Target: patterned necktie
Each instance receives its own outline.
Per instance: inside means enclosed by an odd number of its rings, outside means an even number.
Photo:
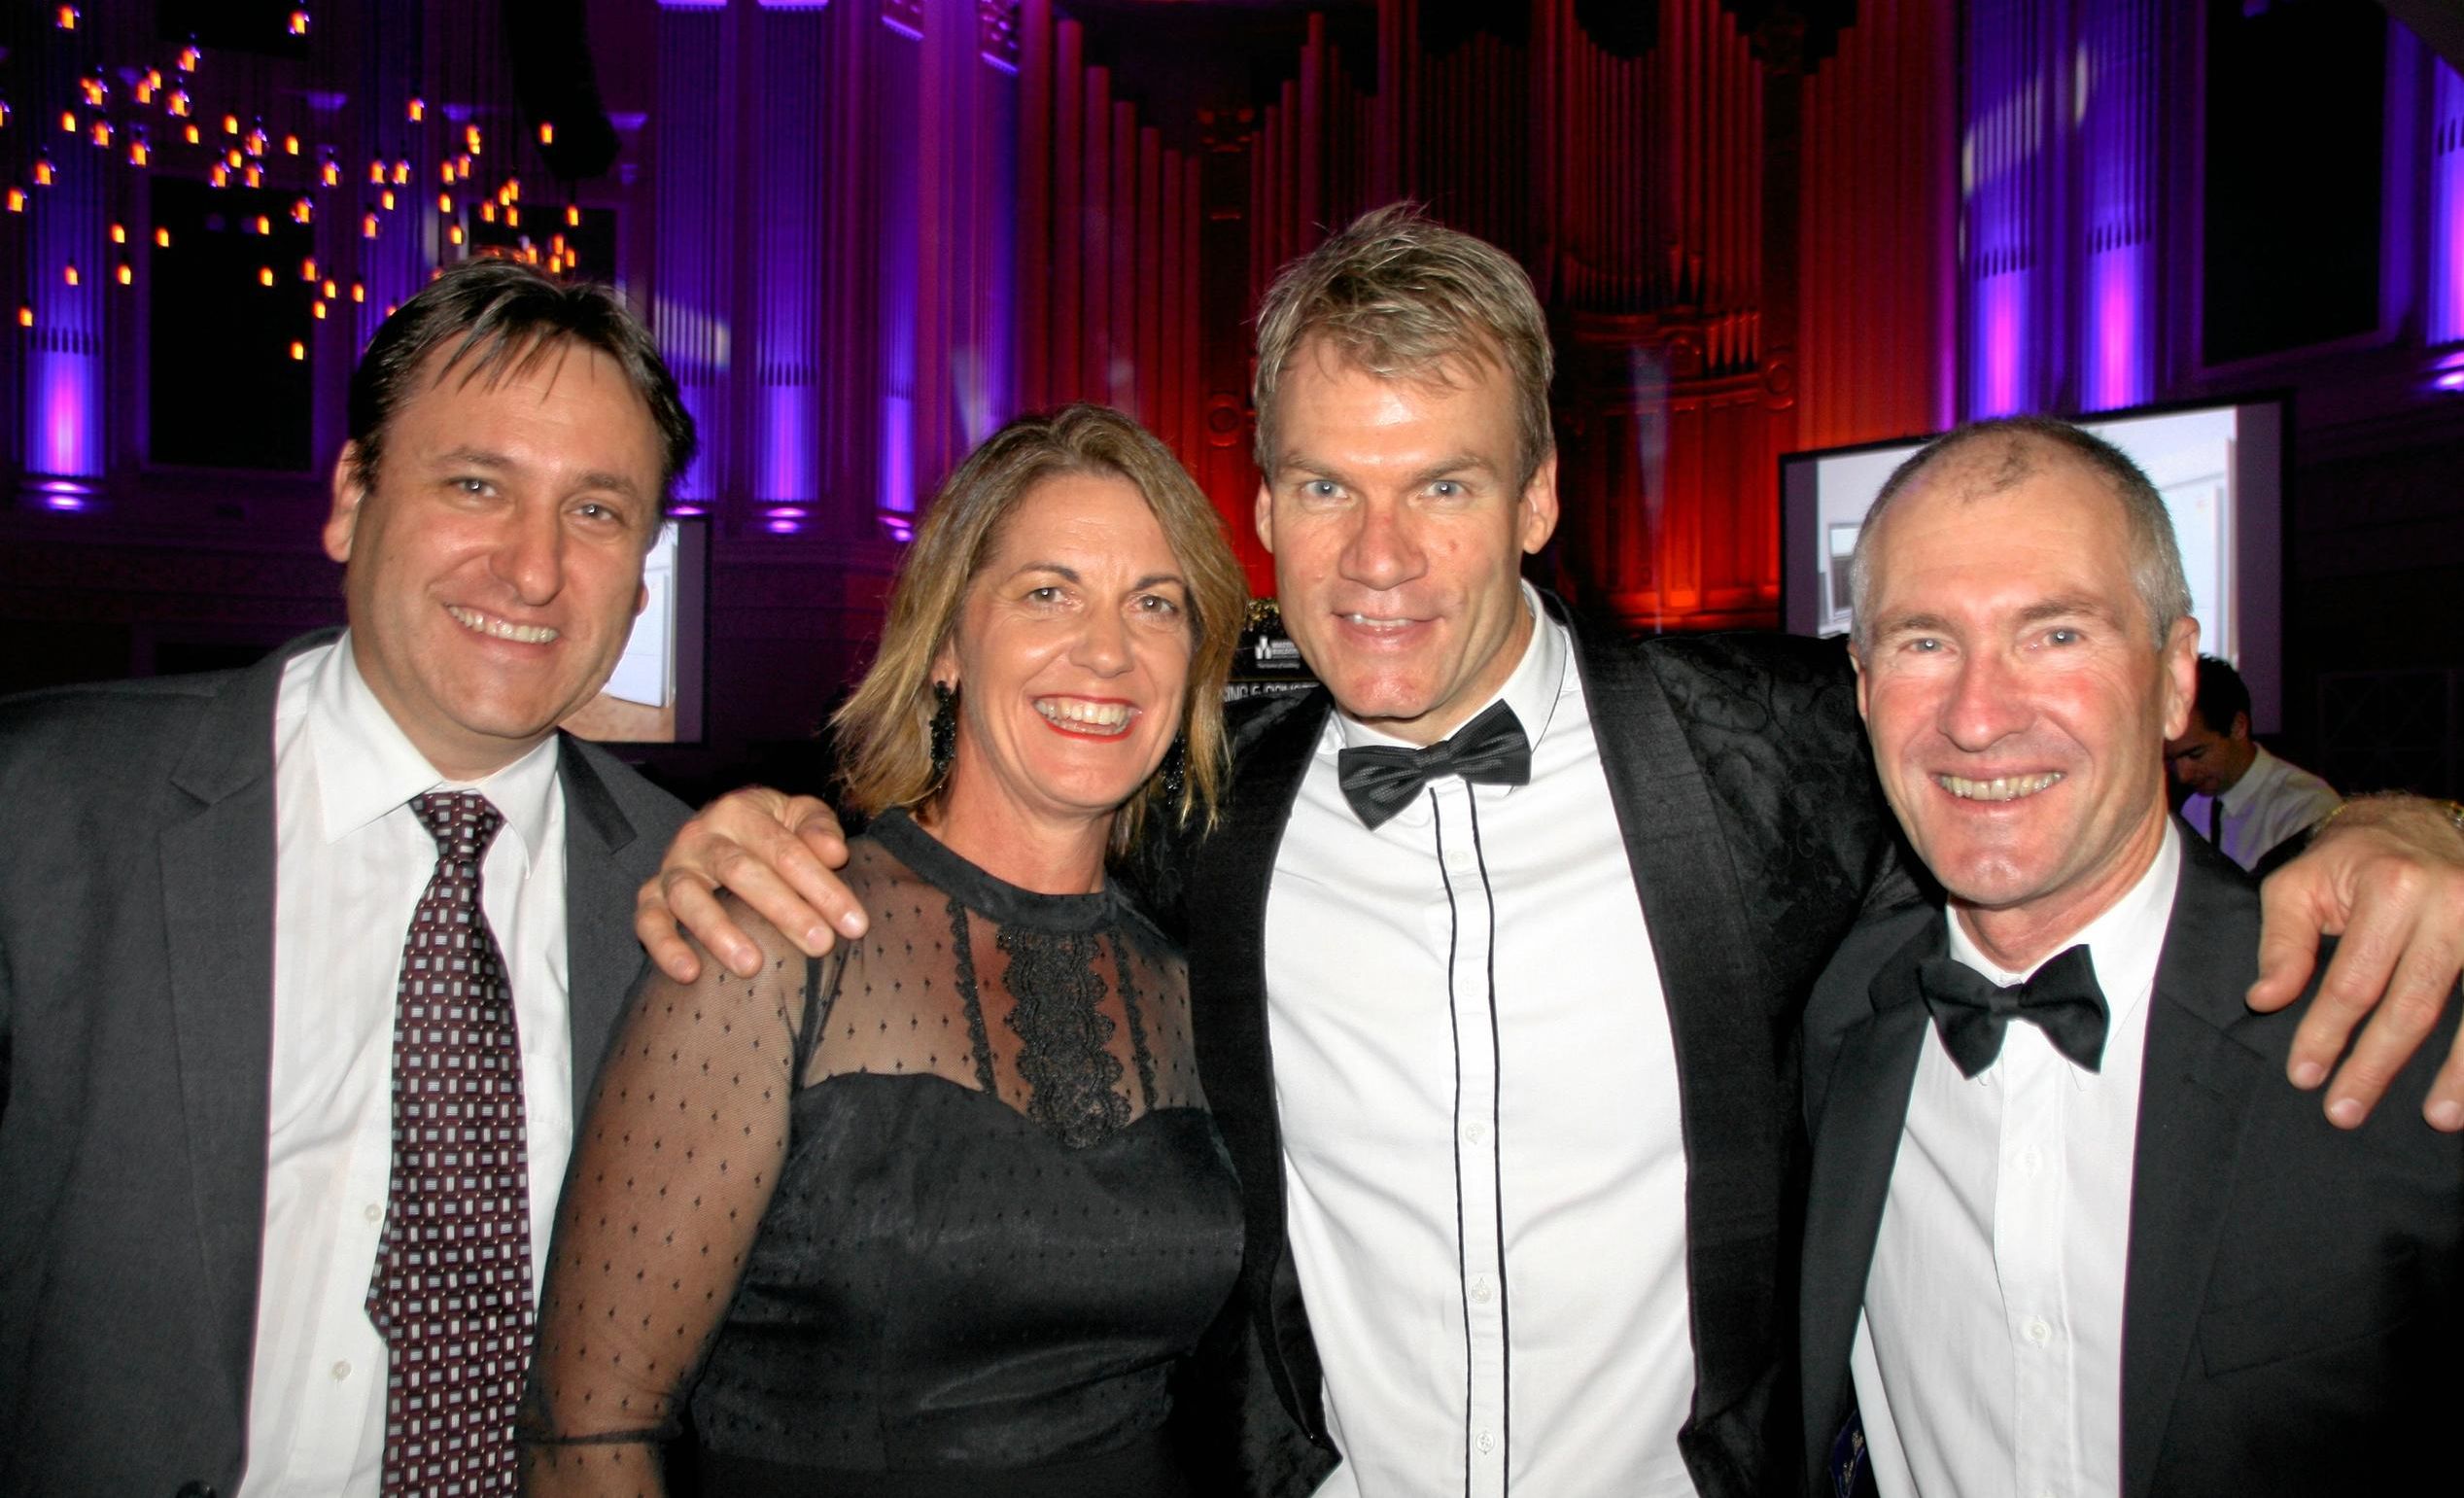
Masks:
[[[1997,1058],[2008,1020],[2021,1019],[2036,1025],[2060,1053],[2088,1071],[2099,1071],[2108,1026],[2107,1004],[2097,982],[2088,946],[2073,945],[2042,965],[2030,980],[2004,987],[1948,957],[1928,958],[1918,969],[1918,984],[1944,1045],[1964,1076],[1974,1078]]]
[[[526,1370],[533,1325],[526,1140],[519,1040],[503,963],[480,904],[480,866],[503,816],[478,792],[438,792],[417,796],[410,805],[437,842],[438,862],[413,915],[400,968],[393,1052],[391,1177],[387,1214],[365,1306],[389,1352],[383,1494],[511,1494],[518,1483],[512,1423]]]
[[[1470,720],[1447,739],[1420,749],[1376,746],[1342,749],[1338,754],[1338,784],[1363,824],[1373,830],[1410,802],[1429,782],[1453,774],[1468,782],[1520,785],[1530,780],[1531,749],[1525,733],[1510,706],[1500,700]]]

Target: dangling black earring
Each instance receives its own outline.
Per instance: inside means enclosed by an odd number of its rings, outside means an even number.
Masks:
[[[1166,808],[1178,808],[1186,790],[1187,742],[1185,735],[1175,739],[1162,764],[1161,776],[1163,798]]]
[[[950,684],[937,680],[931,683],[936,705],[930,723],[930,754],[933,786],[937,787],[947,782],[954,759],[956,730],[955,710],[956,694]]]

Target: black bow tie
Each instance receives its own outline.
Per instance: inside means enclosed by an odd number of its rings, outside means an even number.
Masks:
[[[1428,782],[1453,774],[1470,783],[1523,784],[1529,782],[1531,752],[1528,739],[1513,711],[1501,700],[1471,719],[1447,739],[1419,749],[1378,746],[1342,749],[1338,754],[1338,780],[1343,794],[1365,825],[1373,830],[1408,804]]]
[[[1973,1078],[1993,1063],[1999,1052],[2008,1021],[2016,1017],[2036,1025],[2060,1053],[2087,1070],[2099,1071],[2108,1025],[2108,1009],[2096,978],[2087,945],[2072,946],[2042,965],[2030,980],[2004,988],[1950,957],[1929,958],[1917,969],[1918,984],[1945,1047],[1965,1077]]]

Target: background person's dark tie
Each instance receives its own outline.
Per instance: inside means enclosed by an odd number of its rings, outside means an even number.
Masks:
[[[1411,801],[1428,782],[1455,774],[1470,783],[1523,784],[1529,782],[1531,752],[1528,739],[1514,713],[1501,700],[1471,719],[1448,738],[1420,749],[1376,746],[1342,749],[1338,753],[1338,783],[1345,797],[1365,825],[1374,830]]]
[[[1965,1077],[1974,1078],[1997,1058],[2008,1021],[2018,1018],[2036,1025],[2061,1054],[2090,1071],[2099,1071],[2108,1025],[2108,1008],[2096,979],[2088,946],[2073,945],[2045,963],[2028,980],[2005,988],[1948,956],[1926,959],[1918,969],[1919,986],[1944,1045]]]
[[[393,1157],[387,1215],[365,1306],[390,1354],[381,1491],[387,1494],[510,1494],[518,1483],[512,1422],[524,1381],[533,1325],[525,1117],[518,1033],[503,963],[480,903],[480,864],[503,818],[482,795],[467,792],[428,792],[410,804],[438,843],[438,861],[412,918],[399,984],[393,1058]]]

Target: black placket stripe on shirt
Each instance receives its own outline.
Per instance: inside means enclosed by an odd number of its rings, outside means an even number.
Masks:
[[[1496,962],[1497,936],[1494,892],[1487,874],[1475,787],[1466,786],[1475,862],[1480,874],[1488,923],[1487,972],[1488,1009],[1492,1046],[1492,1112],[1490,1139],[1495,1205],[1496,1261],[1498,1268],[1496,1293],[1501,1325],[1501,1365],[1500,1424],[1501,1492],[1510,1491],[1511,1416],[1512,1390],[1510,1304],[1508,1283],[1502,1130],[1503,1056],[1497,998]]]
[[[1458,1260],[1458,1292],[1464,1331],[1463,1461],[1465,1492],[1468,1498],[1473,1484],[1473,1403],[1475,1375],[1471,1307],[1468,1296],[1468,1267],[1465,1257],[1464,1199],[1462,1146],[1458,1122],[1452,1153],[1455,1173]],[[1438,866],[1448,906],[1449,923],[1446,976],[1454,1058],[1454,1093],[1452,1116],[1459,1121],[1462,1109],[1463,1076],[1459,1012],[1454,979],[1459,928],[1459,913],[1444,857],[1442,809],[1434,786],[1426,788],[1432,809]]]

